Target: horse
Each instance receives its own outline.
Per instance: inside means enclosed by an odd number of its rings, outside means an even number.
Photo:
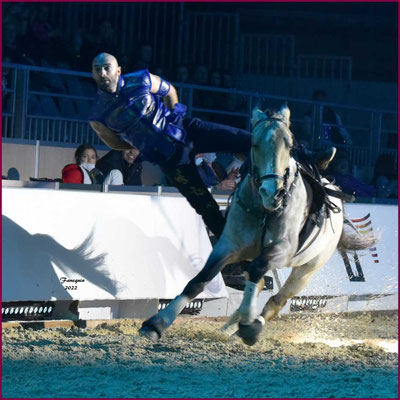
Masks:
[[[253,111],[251,121],[253,130],[251,147],[249,159],[250,163],[249,171],[240,183],[233,196],[222,235],[214,247],[204,267],[186,286],[182,292],[168,306],[143,323],[138,333],[155,342],[160,339],[165,329],[171,325],[187,303],[201,293],[206,284],[212,280],[226,265],[241,260],[249,260],[247,275],[242,302],[239,307],[232,315],[222,329],[228,334],[236,332],[247,346],[256,343],[266,322],[278,314],[288,300],[305,288],[315,272],[328,261],[336,249],[345,250],[357,250],[371,247],[376,241],[375,236],[360,235],[356,230],[344,229],[343,203],[340,197],[333,197],[339,190],[323,177],[320,182],[325,194],[324,202],[317,213],[313,213],[313,190],[300,165],[291,155],[295,140],[290,130],[290,109],[285,103],[278,112],[271,113],[263,112],[256,107]],[[257,298],[264,275],[269,271],[284,267],[292,268],[290,275],[277,294],[269,298],[260,315],[257,315]],[[309,220],[316,220],[306,236],[300,234]]]

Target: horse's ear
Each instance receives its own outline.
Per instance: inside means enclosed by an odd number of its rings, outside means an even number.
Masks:
[[[254,107],[252,113],[252,117],[250,121],[252,126],[253,128],[257,122],[261,120],[266,120],[266,114],[257,107]]]
[[[279,112],[283,120],[286,124],[288,126],[290,126],[290,110],[287,104],[287,102],[285,102],[282,106]]]

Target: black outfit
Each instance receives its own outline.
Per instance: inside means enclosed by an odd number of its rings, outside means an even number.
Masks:
[[[142,170],[142,161],[140,156],[136,159],[134,163],[132,164],[127,163],[124,159],[121,151],[116,150],[112,150],[96,162],[96,168],[100,170],[104,176],[107,176],[110,171],[116,169],[122,173],[124,185],[141,186],[142,184],[141,176]]]
[[[189,154],[189,161],[177,164],[169,163],[161,167],[168,179],[180,192],[189,202],[192,206],[202,217],[205,223],[212,232],[218,237],[222,234],[225,222],[218,205],[208,190],[199,174],[198,168],[194,162],[194,156],[199,153],[222,152],[249,152],[251,144],[251,133],[244,130],[204,121],[196,118],[183,120],[183,125],[188,135],[188,139],[191,144],[191,150]],[[180,147],[178,147],[177,158],[181,160],[185,158],[179,156],[179,151]]]

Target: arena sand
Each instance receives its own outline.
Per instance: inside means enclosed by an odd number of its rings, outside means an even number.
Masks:
[[[104,324],[92,329],[49,329],[37,330],[17,328],[3,330],[3,397],[34,398],[68,397],[73,398],[139,398],[170,397],[221,398],[225,397],[292,398],[362,398],[398,398],[397,359],[397,313],[363,314],[355,315],[287,315],[270,322],[264,331],[260,343],[248,348],[236,337],[228,338],[219,331],[224,321],[214,319],[180,318],[166,333],[161,342],[154,344],[139,336],[137,331],[141,321],[123,320],[113,325]]]

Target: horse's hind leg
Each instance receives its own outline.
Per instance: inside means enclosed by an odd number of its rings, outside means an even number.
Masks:
[[[236,253],[233,248],[229,246],[229,241],[224,241],[222,237],[217,243],[213,250],[204,267],[186,286],[181,294],[176,297],[167,307],[149,319],[143,322],[142,326],[139,333],[154,341],[156,341],[160,339],[164,330],[168,328],[174,321],[180,312],[184,309],[185,305],[202,292],[205,286],[222,270],[224,266],[230,262],[236,261]]]
[[[320,267],[313,259],[305,265],[293,268],[288,278],[278,293],[270,298],[264,307],[261,314],[265,321],[268,321],[278,314],[280,310],[284,307],[288,299],[290,299],[304,289],[314,274]]]

